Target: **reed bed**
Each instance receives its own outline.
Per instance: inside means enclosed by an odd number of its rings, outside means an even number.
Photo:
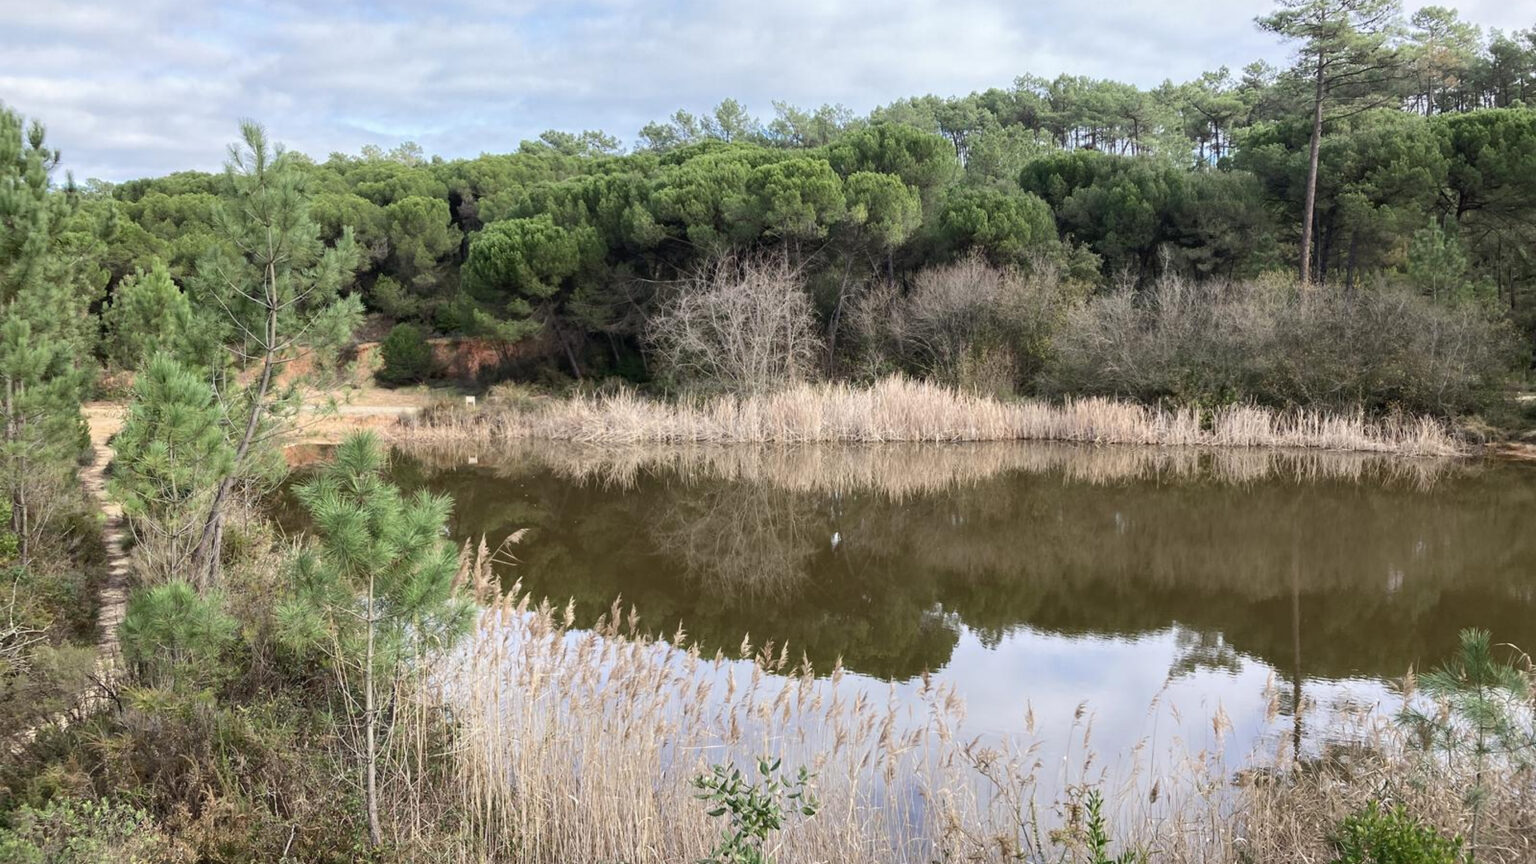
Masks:
[[[572,612],[508,596],[489,605],[472,644],[443,677],[435,699],[453,716],[458,853],[456,860],[540,862],[676,862],[707,858],[722,826],[707,816],[691,780],[714,764],[748,765],[763,755],[812,769],[821,811],[774,834],[770,851],[778,862],[1083,861],[1088,859],[1085,803],[1090,792],[1103,795],[1115,850],[1136,850],[1159,862],[1330,861],[1327,835],[1341,818],[1375,800],[1398,804],[1444,832],[1467,835],[1474,818],[1464,796],[1476,779],[1470,763],[1426,757],[1373,706],[1344,706],[1327,713],[1322,746],[1295,750],[1288,735],[1268,739],[1237,765],[1225,760],[1225,715],[1196,720],[1163,746],[1146,741],[1127,754],[1094,753],[1091,711],[1080,709],[1071,730],[1070,758],[1046,762],[1031,712],[1023,705],[1018,733],[978,738],[959,734],[965,706],[952,690],[925,677],[915,699],[899,700],[837,668],[820,677],[783,647],[742,645],[737,657],[702,656],[681,631],[665,642],[644,636],[618,606],[591,631],[571,630]],[[1536,811],[1531,773],[1511,761],[1481,766],[1477,861],[1514,863],[1536,856]],[[1281,700],[1271,687],[1268,720],[1277,719]]]
[[[1119,446],[1103,447],[1055,442],[974,442],[962,445],[909,443],[780,445],[724,444],[587,444],[531,438],[486,442],[421,440],[410,434],[397,436],[394,443],[425,464],[437,468],[456,468],[469,462],[506,475],[542,468],[567,479],[630,490],[645,476],[676,477],[688,482],[706,479],[761,485],[794,492],[838,495],[870,491],[896,501],[975,485],[1005,474],[1055,476],[1074,482],[1105,485],[1148,479],[1244,484],[1272,480],[1311,482],[1322,480],[1391,482],[1427,490],[1446,477],[1474,470],[1467,461],[1440,457],[1403,458],[1392,454],[1294,449]]]
[[[800,384],[765,393],[660,401],[629,391],[488,405],[479,411],[436,410],[406,421],[396,435],[424,441],[548,439],[597,444],[677,443],[971,442],[1033,440],[1164,446],[1299,448],[1390,453],[1414,456],[1454,456],[1464,449],[1443,425],[1430,418],[1368,418],[1362,413],[1335,415],[1309,411],[1280,412],[1244,404],[1208,410],[1148,406],[1102,398],[1070,399],[1058,404],[1039,401],[1005,402],[924,381],[893,376],[866,387],[836,383]]]

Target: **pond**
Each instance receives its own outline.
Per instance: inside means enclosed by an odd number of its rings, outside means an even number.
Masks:
[[[527,529],[502,577],[558,604],[573,600],[577,627],[589,625],[621,596],[650,631],[672,635],[681,625],[706,654],[772,641],[824,671],[836,665],[901,694],[927,675],[951,685],[966,704],[966,726],[977,734],[1014,730],[1028,713],[1048,729],[1093,719],[1095,747],[1114,753],[1156,736],[1169,716],[1193,718],[1179,734],[1198,738],[1216,713],[1230,724],[1229,748],[1242,751],[1269,736],[1309,740],[1338,704],[1389,705],[1389,682],[1447,656],[1461,627],[1486,627],[1500,641],[1536,648],[1536,472],[1531,465],[1474,461],[1419,462],[1353,454],[1149,450],[1029,444],[601,449],[545,442],[507,449],[396,455],[396,481],[453,495],[452,535],[498,544],[512,532]]]

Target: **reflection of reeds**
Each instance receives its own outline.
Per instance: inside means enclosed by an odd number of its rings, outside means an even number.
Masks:
[[[689,479],[714,479],[768,486],[789,491],[838,494],[872,490],[896,500],[971,485],[1011,472],[1062,477],[1075,482],[1104,484],[1151,478],[1246,483],[1270,479],[1293,480],[1393,481],[1427,489],[1446,474],[1466,469],[1466,463],[1451,459],[1407,458],[1371,453],[1306,450],[1110,447],[1044,442],[984,442],[949,444],[684,445],[652,444],[602,445],[522,439],[487,442],[432,443],[407,434],[400,442],[425,463],[462,464],[470,453],[489,468],[519,471],[542,466],[561,476],[631,489],[641,476],[661,474]]]
[[[1335,710],[1313,734],[1330,743],[1323,754],[1295,754],[1283,735],[1236,767],[1221,756],[1230,726],[1224,713],[1180,727],[1166,753],[1146,741],[1107,763],[1092,751],[1092,713],[1079,708],[1066,760],[1047,760],[1029,711],[1018,734],[968,738],[958,734],[965,707],[950,689],[924,679],[906,698],[837,670],[819,679],[782,649],[741,646],[740,659],[701,656],[680,632],[668,643],[640,636],[618,607],[592,632],[570,630],[571,614],[509,598],[491,604],[471,645],[448,672],[440,699],[455,719],[457,770],[446,777],[460,799],[454,808],[466,859],[530,862],[700,860],[719,834],[688,781],[708,766],[770,756],[813,769],[822,811],[813,819],[793,822],[773,839],[775,860],[843,862],[1081,860],[1084,840],[1083,803],[1088,790],[1102,790],[1120,848],[1138,848],[1160,862],[1326,860],[1326,837],[1339,819],[1374,799],[1398,803],[1447,832],[1465,833],[1471,814],[1461,794],[1470,781],[1470,765],[1420,759],[1406,740],[1371,711]],[[1523,862],[1536,826],[1529,781],[1515,765],[1493,761],[1482,770],[1481,861]],[[1270,723],[1280,703],[1272,693]]]
[[[1037,401],[1003,402],[921,381],[891,377],[866,388],[840,384],[803,384],[764,394],[669,402],[648,399],[631,391],[500,406],[489,405],[476,414],[438,410],[409,423],[408,437],[475,440],[537,438],[608,444],[651,442],[677,443],[934,442],[1040,440],[1169,446],[1280,447],[1397,453],[1408,455],[1455,455],[1462,449],[1440,423],[1428,418],[1367,419],[1363,414],[1331,415],[1308,411],[1282,412],[1236,404],[1205,413],[1189,408],[1159,408],[1098,398],[1070,400],[1058,405]]]

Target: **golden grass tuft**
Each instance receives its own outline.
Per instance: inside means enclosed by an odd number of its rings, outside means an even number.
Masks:
[[[1309,411],[1282,412],[1238,404],[1204,412],[1189,408],[1162,408],[1100,398],[1071,399],[1059,404],[1036,401],[1005,402],[924,381],[893,376],[866,387],[835,383],[799,384],[765,394],[716,396],[669,402],[646,398],[632,391],[517,402],[473,411],[435,411],[404,421],[395,433],[396,440],[437,441],[546,439],[596,444],[630,444],[971,442],[1033,440],[1110,444],[1252,448],[1294,448],[1391,453],[1413,456],[1455,456],[1465,451],[1444,426],[1431,418],[1368,418],[1362,413],[1335,415]]]

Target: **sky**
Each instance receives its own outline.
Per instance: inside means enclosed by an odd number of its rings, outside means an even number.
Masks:
[[[1079,74],[1154,86],[1166,78],[1182,81],[1223,65],[1238,69],[1257,58],[1284,63],[1288,49],[1252,21],[1273,7],[1268,0],[761,0],[564,0],[438,0],[434,2],[335,0],[0,0],[0,102],[44,122],[75,178],[127,179],[185,169],[216,170],[243,117],[261,121],[275,139],[315,157],[415,140],[430,154],[454,157],[509,151],[546,129],[602,129],[632,145],[641,126],[683,107],[698,114],[730,96],[767,120],[775,99],[806,107],[838,102],[860,113],[900,98],[928,93],[949,96],[1009,84],[1020,74]],[[1464,0],[1458,6],[1467,20],[1508,31],[1536,26],[1536,0]]]

